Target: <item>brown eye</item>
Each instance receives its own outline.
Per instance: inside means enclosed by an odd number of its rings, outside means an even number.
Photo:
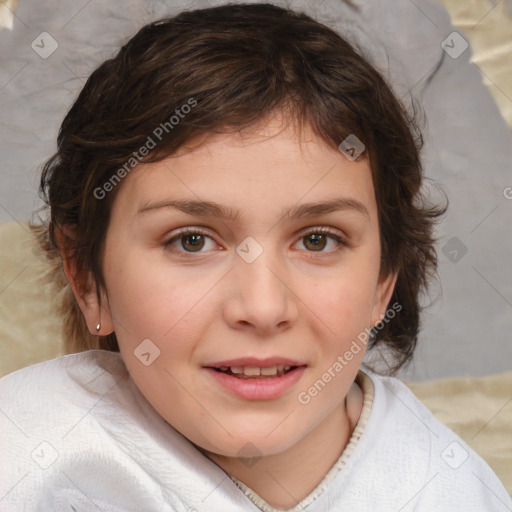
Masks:
[[[315,228],[304,234],[299,240],[299,248],[307,251],[308,252],[314,252],[327,255],[337,252],[348,246],[348,244],[343,237],[327,228],[323,227],[324,228]]]
[[[327,243],[327,236],[323,234],[317,233],[312,233],[303,237],[303,241],[304,245],[308,250],[315,251],[322,251],[326,247]]]
[[[173,252],[180,253],[203,253],[210,249],[214,249],[216,245],[213,239],[207,234],[197,229],[185,229],[171,238],[163,244],[165,248]]]
[[[187,234],[180,237],[182,246],[186,251],[190,252],[194,252],[199,251],[204,247],[205,243],[204,236],[200,234]]]

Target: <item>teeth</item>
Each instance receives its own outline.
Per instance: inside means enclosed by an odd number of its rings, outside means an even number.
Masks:
[[[277,375],[278,369],[278,367],[277,366],[273,366],[271,367],[265,368],[261,368],[260,373],[262,374],[260,375],[270,376]]]
[[[243,370],[244,375],[249,376],[259,376],[261,373],[260,368],[256,367],[244,367]]]
[[[233,366],[231,367],[223,366],[218,369],[223,372],[228,372],[229,369],[232,374],[241,376],[246,377],[257,377],[261,376],[270,377],[282,376],[285,372],[290,371],[292,367],[288,365],[273,365],[275,366],[262,368],[249,366],[243,367],[237,367]]]

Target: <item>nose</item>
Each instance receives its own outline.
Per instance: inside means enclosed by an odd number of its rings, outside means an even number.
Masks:
[[[293,292],[289,274],[284,263],[278,261],[277,257],[271,257],[268,251],[264,251],[254,262],[248,263],[237,255],[234,271],[230,272],[230,292],[223,309],[225,320],[232,328],[245,330],[261,336],[267,336],[281,332],[292,326],[298,318],[297,298]]]

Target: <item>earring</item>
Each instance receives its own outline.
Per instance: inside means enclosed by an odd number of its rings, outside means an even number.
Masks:
[[[96,331],[99,332],[101,327],[101,325],[99,322],[96,327]]]

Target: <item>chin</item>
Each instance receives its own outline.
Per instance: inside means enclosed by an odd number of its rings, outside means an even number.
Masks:
[[[211,440],[205,443],[197,444],[192,442],[197,449],[207,456],[214,456],[230,458],[255,459],[268,456],[276,455],[284,452],[293,446],[298,440],[291,437],[287,431],[280,434],[279,438],[270,439],[267,431],[259,434],[249,437],[246,433],[238,436],[233,433],[233,437],[229,437],[221,441]]]

